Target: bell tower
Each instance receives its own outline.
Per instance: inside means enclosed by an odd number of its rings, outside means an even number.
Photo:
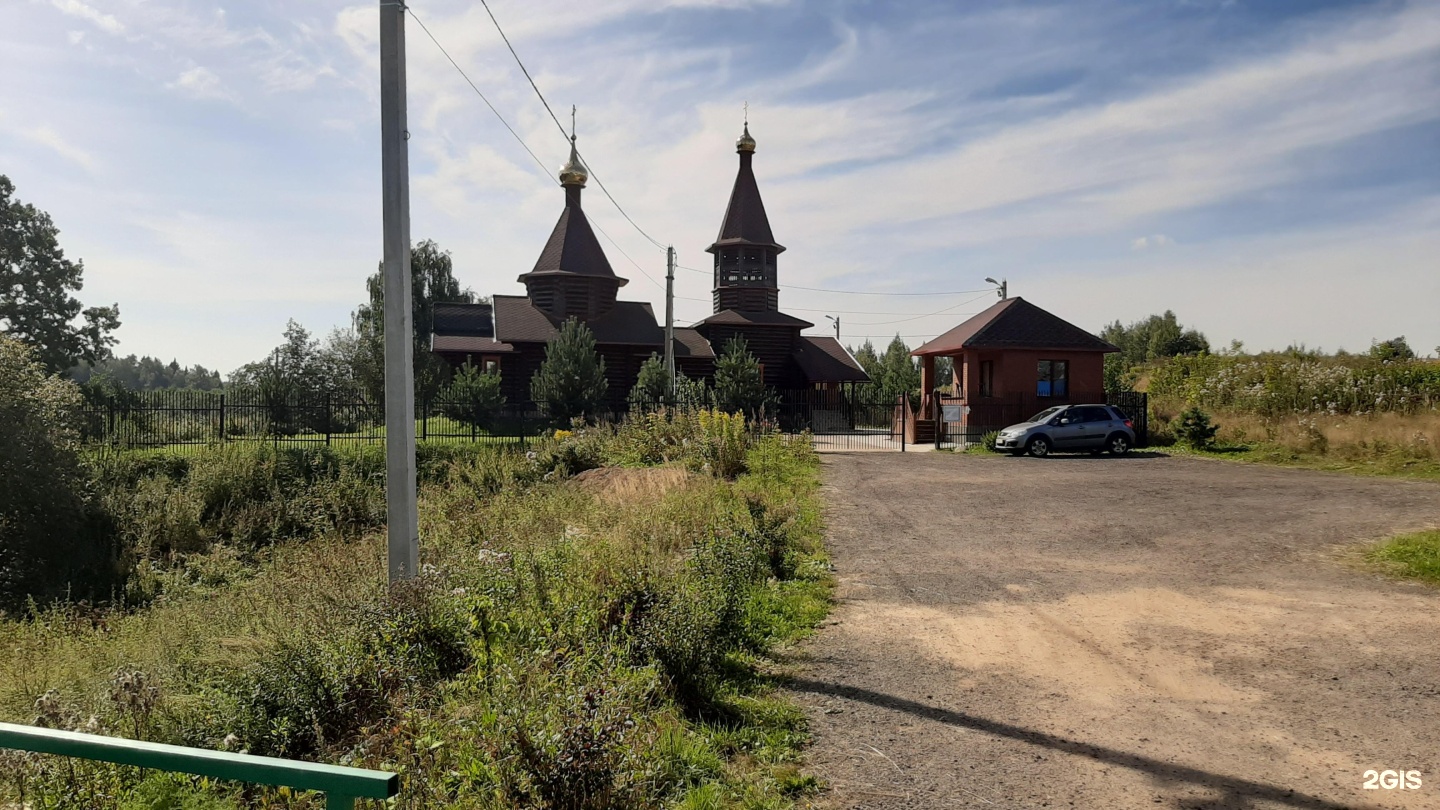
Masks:
[[[775,242],[753,172],[752,163],[757,144],[748,131],[748,115],[743,133],[736,145],[739,158],[739,168],[727,209],[717,240],[706,250],[714,256],[713,306],[716,313],[728,310],[778,312],[778,284],[777,271],[778,255],[786,249]]]

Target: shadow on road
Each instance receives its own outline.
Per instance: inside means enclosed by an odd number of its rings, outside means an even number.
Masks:
[[[1068,460],[1099,461],[1110,461],[1114,462],[1137,459],[1169,458],[1172,454],[1150,450],[1140,450],[1132,451],[1121,456],[1115,456],[1108,453],[1094,453],[1086,451],[1074,451],[1063,450],[1055,451],[1041,459],[1035,461]],[[1013,454],[1018,458],[1030,458],[1025,453]]]
[[[1337,803],[1282,787],[1219,774],[1057,736],[1048,733],[968,714],[944,709],[861,688],[806,679],[789,681],[788,687],[796,691],[834,696],[1019,741],[1053,750],[1147,773],[1169,784],[1187,783],[1223,793],[1223,798],[1205,800],[1197,806],[1219,810],[1253,810],[1255,801],[1267,801],[1305,810],[1350,810],[1364,805]]]

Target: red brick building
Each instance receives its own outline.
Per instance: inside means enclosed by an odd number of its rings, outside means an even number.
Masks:
[[[937,409],[949,432],[976,436],[1020,421],[1052,405],[1104,401],[1103,364],[1105,354],[1118,351],[1117,347],[1017,296],[999,302],[911,352],[921,359],[922,404],[909,437],[911,441],[933,441]],[[936,380],[935,358],[951,357],[954,370],[952,380]],[[952,393],[936,395],[936,388],[949,388]]]

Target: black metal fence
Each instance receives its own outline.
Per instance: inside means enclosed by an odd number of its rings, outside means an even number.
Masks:
[[[337,445],[383,443],[385,436],[385,404],[354,392],[306,393],[291,391],[282,394],[256,389],[229,388],[223,391],[162,390],[89,392],[82,416],[82,439],[89,447],[121,449],[194,446],[248,442]],[[761,425],[787,433],[812,432],[817,450],[904,449],[904,417],[893,403],[868,401],[852,391],[807,390],[782,392],[759,416]],[[416,403],[415,438],[422,441],[521,444],[570,426],[570,420],[543,403],[527,402],[492,407],[478,401],[441,395]],[[662,407],[683,408],[705,407],[704,403],[655,403],[615,406],[586,416],[592,421],[617,424],[633,413]]]
[[[906,421],[909,417],[896,402],[881,401],[856,396],[849,392],[809,391],[806,396],[782,398],[774,412],[779,429],[788,433],[811,432],[816,451],[850,451],[871,450],[904,451],[906,447]]]

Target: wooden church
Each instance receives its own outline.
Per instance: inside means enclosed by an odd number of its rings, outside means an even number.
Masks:
[[[517,278],[525,287],[525,295],[494,295],[490,304],[436,304],[431,349],[456,367],[466,362],[500,373],[506,398],[513,403],[529,401],[530,380],[545,358],[545,347],[566,320],[573,317],[590,327],[605,363],[609,399],[619,406],[635,383],[640,366],[652,353],[663,356],[665,331],[649,303],[619,300],[618,292],[628,281],[615,274],[581,206],[581,194],[589,175],[577,155],[573,134],[571,156],[558,175],[565,193],[565,206],[533,269]],[[786,249],[774,240],[752,167],[756,144],[746,125],[737,144],[739,168],[717,240],[705,250],[713,255],[713,314],[690,327],[675,327],[673,345],[677,371],[691,378],[712,379],[716,357],[732,337],[741,336],[762,367],[766,384],[786,395],[870,379],[854,358],[835,338],[800,334],[814,324],[779,311],[778,256]]]

